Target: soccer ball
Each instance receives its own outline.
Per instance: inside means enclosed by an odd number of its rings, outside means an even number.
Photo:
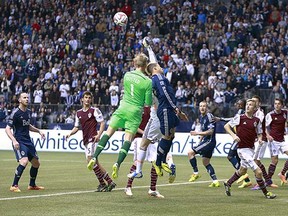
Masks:
[[[118,12],[114,15],[113,20],[116,25],[122,26],[126,26],[128,22],[128,17],[125,13],[121,12]]]

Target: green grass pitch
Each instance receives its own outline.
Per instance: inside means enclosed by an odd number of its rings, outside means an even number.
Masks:
[[[201,158],[197,156],[199,169],[202,177],[194,183],[188,183],[192,170],[186,156],[174,156],[174,161],[177,167],[177,176],[174,184],[168,184],[168,175],[158,178],[158,189],[166,199],[160,199],[149,197],[147,193],[149,188],[151,163],[144,164],[143,178],[134,180],[133,197],[127,197],[123,192],[127,180],[126,176],[132,163],[132,155],[129,155],[121,166],[119,173],[119,177],[116,181],[117,187],[111,192],[95,193],[98,183],[93,173],[87,170],[84,153],[65,153],[39,152],[41,163],[37,181],[38,185],[45,186],[44,191],[27,191],[30,165],[26,168],[18,186],[22,189],[22,193],[13,193],[9,191],[17,164],[13,151],[0,151],[0,215],[38,215],[42,216],[65,215],[121,215],[125,216],[132,215],[165,215],[226,216],[259,215],[264,216],[287,215],[288,193],[287,194],[288,185],[281,186],[277,174],[284,164],[284,160],[280,160],[275,174],[274,183],[278,184],[279,188],[270,190],[278,195],[275,200],[266,200],[261,191],[253,191],[249,189],[238,189],[236,182],[232,187],[232,197],[227,197],[224,192],[223,182],[233,174],[234,170],[226,158],[214,157],[212,161],[218,178],[221,182],[221,188],[209,188],[210,178],[201,162]],[[103,166],[111,173],[111,167],[117,158],[117,154],[101,154],[99,158]],[[255,184],[253,173],[249,170],[250,177]],[[266,158],[263,162],[267,166],[270,162]]]

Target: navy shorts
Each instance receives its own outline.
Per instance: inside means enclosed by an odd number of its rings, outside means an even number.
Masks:
[[[178,117],[174,111],[175,110],[168,109],[164,109],[160,110],[158,109],[157,115],[159,119],[160,123],[160,128],[162,135],[169,136],[171,135],[171,129],[172,129],[179,125],[179,121],[180,122]]]
[[[198,146],[197,146],[193,148],[192,147],[193,151],[197,154],[200,154],[202,157],[211,158],[213,154],[214,149],[216,145],[216,141],[212,142],[209,140],[203,140],[205,141],[201,141]]]
[[[15,150],[14,148],[14,150],[16,157],[17,161],[18,161],[22,158],[24,157],[28,157],[29,162],[30,161],[34,158],[39,159],[35,146],[33,144],[31,145],[32,144],[27,145],[23,144],[20,144],[20,148],[19,150]]]

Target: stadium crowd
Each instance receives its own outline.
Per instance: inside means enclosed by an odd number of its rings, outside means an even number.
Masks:
[[[43,129],[50,123],[73,123],[76,110],[81,107],[80,98],[85,90],[93,92],[95,105],[99,107],[108,119],[112,112],[117,107],[123,91],[123,75],[132,69],[131,61],[135,54],[145,51],[141,43],[146,34],[152,39],[154,51],[168,79],[174,87],[178,105],[190,115],[190,120],[195,120],[198,103],[206,99],[211,113],[220,116],[227,116],[234,113],[231,109],[237,97],[243,97],[256,93],[260,94],[266,104],[278,97],[283,99],[287,104],[288,84],[288,4],[280,0],[255,0],[251,1],[239,0],[208,1],[190,0],[175,1],[171,0],[151,1],[111,0],[84,1],[68,0],[38,0],[24,1],[9,0],[1,1],[0,36],[0,121],[6,121],[7,117],[17,105],[17,97],[22,90],[30,94],[33,124]],[[113,24],[113,15],[118,11],[124,11],[130,19],[125,29]]]

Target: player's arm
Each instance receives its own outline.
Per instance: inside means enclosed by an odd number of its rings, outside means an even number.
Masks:
[[[151,106],[153,102],[152,95],[152,82],[153,81],[149,80],[146,90],[145,95],[145,103],[147,106]]]
[[[39,133],[40,134],[42,139],[45,139],[45,135],[41,130],[30,124],[29,126],[29,130],[33,132]]]
[[[260,120],[257,126],[256,131],[258,139],[259,145],[262,145],[263,144],[262,135],[263,134],[262,125],[261,121]]]
[[[237,135],[232,129],[233,128],[238,125],[240,124],[240,115],[236,115],[233,119],[226,123],[224,126],[225,131],[233,138],[233,141],[239,142],[240,140],[240,139]]]
[[[68,138],[78,132],[80,124],[80,121],[76,113],[75,117],[75,121],[73,129],[70,131],[70,133],[65,136],[66,142]]]
[[[211,129],[204,131],[190,131],[190,134],[193,135],[208,136],[213,134],[214,130],[212,127]]]
[[[95,108],[94,111],[94,115],[96,119],[96,121],[100,123],[100,127],[98,132],[96,136],[94,138],[94,142],[98,142],[100,139],[100,138],[102,135],[105,129],[105,123],[103,115],[101,111],[99,110],[101,109]]]
[[[271,142],[275,139],[270,135],[271,130],[270,127],[271,121],[272,123],[272,118],[270,114],[268,113],[265,118],[265,130],[267,139],[270,143]]]
[[[16,150],[19,150],[20,147],[18,142],[14,136],[11,130],[13,128],[7,124],[6,129],[5,127],[5,131],[7,135],[12,142],[13,146]]]

